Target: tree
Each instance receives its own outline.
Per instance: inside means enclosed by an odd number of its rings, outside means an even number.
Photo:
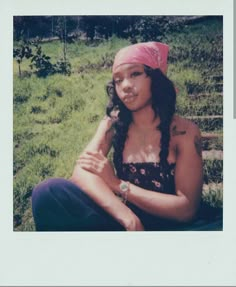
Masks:
[[[26,43],[24,43],[20,45],[22,46],[13,49],[13,56],[16,60],[18,64],[18,70],[19,76],[20,78],[22,74],[21,71],[21,64],[24,58],[30,59],[28,58],[32,57],[32,51],[28,44]]]

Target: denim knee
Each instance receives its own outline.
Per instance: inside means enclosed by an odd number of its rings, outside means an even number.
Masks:
[[[41,226],[45,226],[55,221],[59,211],[61,203],[60,202],[60,197],[63,197],[64,190],[63,188],[63,184],[66,180],[59,178],[52,178],[44,181],[40,183],[33,189],[32,194],[32,209],[33,215],[37,230],[41,229]]]
[[[44,181],[40,183],[36,186],[35,187],[32,192],[32,210],[34,215],[40,211],[41,211],[51,207],[49,206],[53,203],[51,191],[54,190],[61,190],[60,185],[61,187],[61,181],[64,179],[56,178],[52,178]]]
[[[49,198],[50,186],[51,184],[54,185],[54,179],[49,179],[42,182],[35,186],[32,192],[32,202],[33,206],[37,206],[42,204],[43,202],[47,201],[48,196]]]

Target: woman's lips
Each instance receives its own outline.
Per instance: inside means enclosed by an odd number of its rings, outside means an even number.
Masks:
[[[124,97],[124,101],[125,103],[129,103],[133,102],[136,96],[134,95],[129,95]]]

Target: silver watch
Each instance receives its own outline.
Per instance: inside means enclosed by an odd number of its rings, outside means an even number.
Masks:
[[[121,193],[124,193],[128,191],[129,189],[129,184],[126,182],[122,180],[119,186]]]
[[[129,182],[123,181],[123,179],[119,185],[120,193],[120,194],[123,200],[123,203],[126,204],[128,196],[129,186]]]

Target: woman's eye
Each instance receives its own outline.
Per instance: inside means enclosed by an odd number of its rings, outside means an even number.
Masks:
[[[131,75],[132,77],[136,77],[142,74],[142,72],[135,71],[135,73],[134,71]]]
[[[115,84],[120,84],[122,80],[120,79],[116,79],[114,80]]]

